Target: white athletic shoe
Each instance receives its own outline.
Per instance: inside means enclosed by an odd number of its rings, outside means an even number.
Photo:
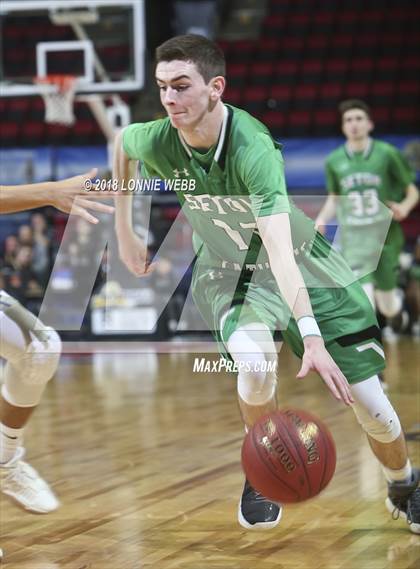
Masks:
[[[399,335],[395,332],[391,326],[387,325],[382,330],[382,337],[384,341],[388,343],[393,344],[397,343],[399,339]]]
[[[22,447],[19,447],[14,457],[7,463],[0,465],[0,486],[1,492],[12,498],[27,510],[42,514],[51,512],[57,509],[60,505],[60,503],[49,486],[40,476],[34,468],[22,460],[26,450]]]

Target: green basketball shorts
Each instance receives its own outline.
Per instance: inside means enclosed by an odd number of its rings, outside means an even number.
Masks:
[[[204,319],[218,341],[220,354],[230,359],[226,346],[230,335],[243,325],[257,322],[265,324],[274,335],[275,330],[280,330],[284,340],[299,358],[303,356],[304,346],[296,322],[281,295],[273,275],[268,268],[254,271],[225,269],[202,263],[198,257],[194,270],[192,286],[193,298]],[[350,383],[362,381],[380,372],[385,366],[384,352],[380,340],[378,324],[370,303],[358,281],[342,288],[314,288],[308,289],[314,314],[319,326],[327,349]]]

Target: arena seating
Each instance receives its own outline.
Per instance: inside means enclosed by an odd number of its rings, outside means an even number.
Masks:
[[[301,2],[285,0],[272,0],[259,40],[254,42],[223,43],[222,47],[228,50],[228,84],[225,101],[240,105],[265,121],[275,134],[282,136],[320,136],[337,134],[337,104],[344,98],[363,98],[372,106],[377,132],[410,133],[417,131],[420,121],[420,49],[418,41],[418,24],[420,16],[420,5],[412,0],[402,0],[385,11],[383,5],[373,0],[352,3],[352,7],[338,9],[339,3],[316,0]],[[269,86],[268,90],[263,91],[262,86]]]
[[[405,134],[415,132],[420,122],[420,48],[418,42],[418,24],[420,16],[420,4],[414,0],[402,0],[386,10],[375,0],[354,1],[346,10],[334,1],[308,0],[300,2],[289,0],[271,0],[259,40],[221,41],[228,63],[228,82],[225,101],[243,107],[262,120],[267,121],[274,134],[281,136],[320,136],[337,134],[336,104],[344,98],[363,98],[372,106],[377,133]],[[1,146],[5,147],[28,146],[48,140],[67,145],[104,144],[104,137],[86,105],[75,105],[77,120],[73,130],[43,125],[43,103],[39,97],[0,99]],[[27,69],[29,76],[34,66],[34,46],[38,41],[48,39],[61,40],[72,39],[70,29],[65,26],[56,27],[40,17],[37,25],[28,30],[19,19],[6,18],[3,24],[5,57],[9,76],[17,66]],[[104,46],[101,56],[112,62],[113,69],[118,70],[118,65],[127,55],[124,46]],[[56,58],[57,73],[62,69],[69,54],[63,53]],[[137,99],[134,93],[129,100]]]

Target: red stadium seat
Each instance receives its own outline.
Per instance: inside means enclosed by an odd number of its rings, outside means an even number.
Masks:
[[[279,58],[280,52],[281,43],[279,38],[269,38],[263,37],[258,43],[256,52],[255,57],[260,62],[274,62]]]
[[[242,100],[242,93],[243,93],[242,89],[236,87],[232,87],[228,86],[225,93],[224,98],[227,103],[231,103],[233,105],[240,105]]]
[[[414,108],[407,108],[402,107],[398,108],[394,108],[392,113],[393,119],[399,122],[407,123],[411,126],[413,131],[415,131],[419,123],[420,115],[419,110]]]
[[[267,99],[268,93],[268,89],[264,87],[260,86],[253,86],[247,87],[244,91],[244,102],[252,101],[250,102],[257,101],[262,101]]]
[[[326,132],[338,132],[339,122],[339,115],[337,111],[332,109],[316,109],[313,114],[314,126],[314,134],[319,136],[324,134]]]
[[[0,125],[0,145],[3,147],[13,147],[18,145],[18,136],[20,131],[19,126],[16,122],[2,122]]]
[[[249,68],[249,64],[245,63],[232,63],[227,66],[227,70],[228,84],[234,87],[238,87],[244,84],[247,74]]]
[[[271,62],[259,62],[251,65],[249,70],[251,80],[254,84],[267,85],[271,82],[274,68],[274,64]]]
[[[317,35],[311,35],[307,38],[306,45],[307,57],[310,57],[311,59],[318,58],[320,59],[323,58],[330,43],[328,35],[324,34],[319,34]]]
[[[362,19],[364,25],[370,29],[379,26],[384,22],[386,15],[383,9],[368,9],[363,11]]]
[[[406,95],[419,96],[420,92],[420,81],[419,77],[410,80],[402,81],[397,83],[396,87],[399,95]]]
[[[286,123],[285,114],[277,111],[268,111],[263,113],[261,119],[262,121],[268,128],[278,132],[283,129]]]
[[[336,58],[332,59],[328,59],[325,65],[327,78],[331,81],[340,81],[347,78],[348,71],[349,65],[347,60],[346,60]]]
[[[256,43],[250,40],[243,40],[243,41],[232,42],[232,49],[230,55],[230,61],[232,62],[243,63],[248,64],[253,59],[256,48]]]
[[[25,145],[31,145],[36,146],[41,144],[45,144],[46,125],[42,122],[31,121],[25,122],[22,126],[22,134]]]
[[[304,49],[305,42],[304,37],[300,37],[295,35],[286,35],[281,37],[281,48],[280,52],[281,56],[285,59],[294,60],[299,60]]]
[[[328,30],[333,26],[335,15],[330,11],[322,11],[314,14],[312,20],[314,28],[318,31],[324,31]]]
[[[245,90],[243,99],[242,104],[245,109],[250,113],[258,118],[267,108],[268,89],[260,87],[250,87]]]
[[[311,111],[303,110],[295,110],[287,114],[288,120],[289,133],[292,132],[299,136],[305,135],[310,131],[312,115]]]
[[[324,68],[323,62],[318,58],[316,59],[309,59],[302,62],[301,71],[301,77],[303,81],[311,81],[320,82]]]
[[[375,127],[382,130],[386,130],[388,128],[391,115],[391,109],[389,105],[383,106],[384,107],[379,107],[375,105],[373,109],[372,114],[373,120],[375,124]]]
[[[300,70],[300,62],[295,60],[280,60],[275,66],[276,80],[282,82],[286,81],[290,82],[294,82],[297,80]]]
[[[291,100],[293,91],[289,85],[273,85],[270,90],[269,95],[272,98],[278,101],[287,100]]]
[[[325,103],[331,107],[331,101],[333,100],[337,101],[341,98],[343,90],[343,85],[340,83],[326,83],[321,85],[320,90],[320,104]]]
[[[319,89],[318,84],[300,84],[296,86],[294,93],[294,104],[297,109],[307,109],[313,107],[316,101]]]
[[[396,90],[396,84],[391,81],[382,81],[373,83],[371,88],[371,92],[374,98],[379,99],[387,99],[387,101],[390,101],[394,95]]]
[[[357,82],[353,82],[347,83],[344,87],[344,93],[346,97],[351,98],[358,98],[362,99],[368,97],[369,91],[369,85],[362,81]]]
[[[350,65],[350,74],[352,80],[369,80],[372,76],[373,72],[374,62],[372,58],[362,57],[364,58],[352,58]]]
[[[98,127],[94,120],[77,120],[72,129],[74,134],[79,137],[89,137],[97,132]]]

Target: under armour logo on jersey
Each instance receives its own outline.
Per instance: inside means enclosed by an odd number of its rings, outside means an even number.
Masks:
[[[185,168],[181,170],[175,169],[173,170],[174,176],[178,179],[183,172],[184,176],[189,177],[190,175],[189,171]]]

